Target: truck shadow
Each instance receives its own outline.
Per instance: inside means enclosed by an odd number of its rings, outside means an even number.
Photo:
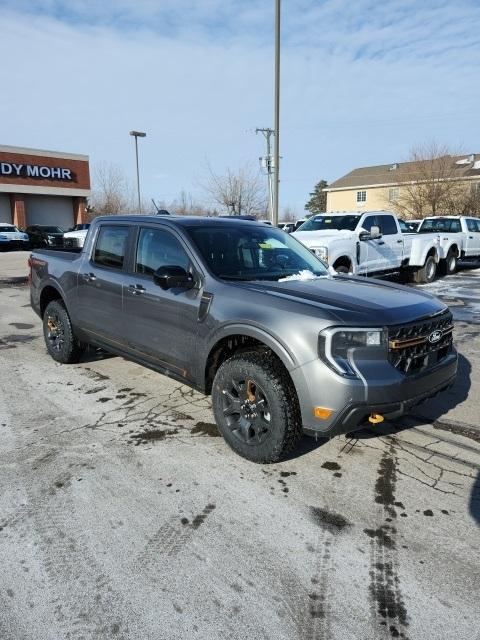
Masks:
[[[436,397],[424,402],[412,409],[409,418],[416,420],[419,424],[423,424],[427,421],[432,423],[438,421],[441,417],[460,404],[467,400],[471,385],[471,376],[472,368],[469,360],[460,353],[458,356],[458,364],[457,377],[453,386]],[[393,423],[396,424],[400,422],[401,418]]]

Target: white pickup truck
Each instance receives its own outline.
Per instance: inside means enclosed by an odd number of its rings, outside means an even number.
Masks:
[[[399,271],[412,276],[415,281],[422,283],[431,282],[435,277],[440,255],[438,247],[439,238],[437,233],[423,234],[411,233],[405,223],[397,218],[395,214],[387,211],[372,212],[349,212],[318,215],[309,219],[293,235],[325,262],[332,266],[336,271],[361,275],[381,275]]]
[[[439,242],[439,269],[442,274],[451,274],[456,271],[458,259],[465,259],[480,258],[480,218],[461,216],[433,216],[424,218],[417,231],[418,234],[438,234]]]

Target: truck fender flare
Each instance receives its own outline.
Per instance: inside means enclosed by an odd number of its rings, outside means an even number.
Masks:
[[[216,332],[213,340],[209,342],[206,354],[205,361],[207,361],[210,354],[217,344],[221,340],[230,336],[241,335],[247,336],[255,339],[264,344],[276,354],[285,366],[288,371],[292,370],[298,366],[298,363],[286,345],[282,344],[279,340],[264,329],[260,327],[238,323],[224,325],[220,330]]]
[[[41,301],[43,293],[46,288],[51,288],[57,291],[63,303],[68,310],[65,293],[62,288],[57,281],[53,280],[49,278],[46,282],[44,282],[40,290],[39,295],[39,301]]]

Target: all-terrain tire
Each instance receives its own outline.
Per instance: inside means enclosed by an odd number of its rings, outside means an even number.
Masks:
[[[455,251],[449,250],[449,251],[445,260],[442,260],[439,266],[441,275],[452,275],[457,272],[458,261],[458,257]]]
[[[337,273],[348,274],[352,274],[352,269],[345,265],[339,265],[338,267],[334,267],[334,268]]]
[[[43,318],[43,329],[45,342],[48,353],[55,361],[65,364],[77,363],[85,348],[85,346],[76,339],[68,313],[62,301],[58,300],[53,300],[47,306]]]
[[[221,433],[231,448],[241,456],[255,463],[276,463],[295,447],[302,434],[301,416],[295,388],[283,364],[269,350],[260,352],[244,352],[233,356],[222,363],[217,372],[212,386],[212,402],[216,423]],[[255,400],[251,406],[258,408],[258,417],[253,419],[251,428],[246,426],[249,422],[242,413],[240,407],[249,404],[245,400],[245,388],[251,394],[255,388]]]
[[[414,282],[419,283],[429,283],[434,280],[436,275],[437,267],[434,256],[428,256],[423,267],[417,270],[414,276]]]

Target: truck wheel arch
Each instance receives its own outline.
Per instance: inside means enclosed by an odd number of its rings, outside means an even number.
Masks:
[[[40,296],[40,307],[41,317],[43,317],[46,308],[49,303],[54,300],[61,300],[65,304],[64,298],[62,294],[58,288],[51,284],[47,284],[42,290]]]
[[[288,351],[270,335],[262,330],[250,327],[243,327],[239,326],[229,333],[226,333],[216,340],[209,350],[205,363],[204,378],[204,385],[206,393],[210,393],[215,374],[222,362],[236,353],[256,351],[262,351],[269,352],[281,362],[287,371],[287,372],[296,366],[294,359]]]
[[[349,273],[353,272],[353,263],[352,259],[348,256],[344,255],[336,259],[334,263],[333,264],[333,268],[337,271],[339,267],[343,267],[347,269],[348,269],[347,273]]]

